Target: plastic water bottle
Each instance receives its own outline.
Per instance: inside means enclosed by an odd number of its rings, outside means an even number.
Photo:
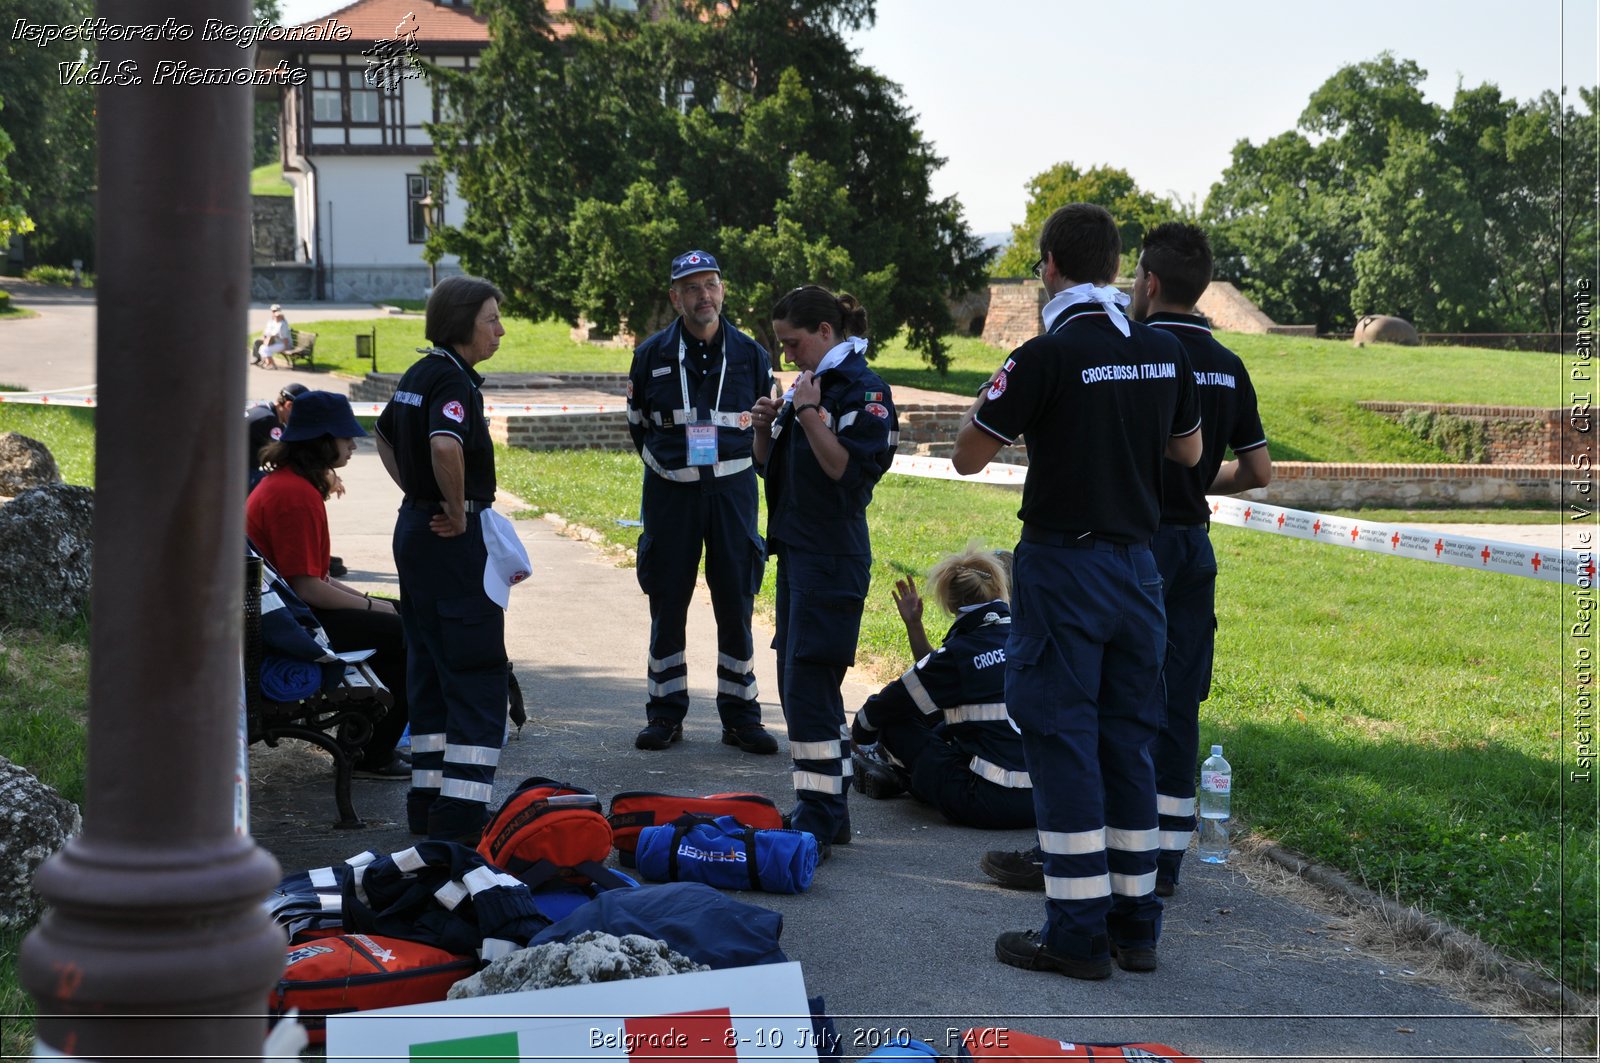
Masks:
[[[1231,792],[1232,770],[1228,761],[1224,758],[1222,745],[1212,745],[1210,756],[1202,763],[1199,799],[1199,827],[1197,843],[1197,854],[1202,863],[1225,864],[1231,851],[1227,823],[1231,814]]]

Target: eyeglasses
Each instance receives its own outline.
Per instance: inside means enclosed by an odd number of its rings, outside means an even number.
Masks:
[[[677,286],[676,290],[682,296],[694,299],[699,297],[703,294],[712,294],[722,289],[722,282],[716,278],[710,278],[703,285],[699,283]]]
[[[1030,271],[1033,278],[1040,278],[1042,275],[1042,270],[1044,263],[1044,259],[1041,255],[1032,266]]]

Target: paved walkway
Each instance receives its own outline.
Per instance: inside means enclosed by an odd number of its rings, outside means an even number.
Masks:
[[[785,915],[784,949],[803,965],[809,991],[825,995],[852,1057],[870,1052],[884,1032],[905,1029],[946,1049],[945,1030],[992,1024],[1075,1041],[1161,1041],[1205,1059],[1545,1058],[1544,1045],[1394,961],[1360,951],[1351,925],[1269,888],[1270,869],[1244,858],[1222,867],[1189,863],[1180,893],[1167,904],[1159,972],[1088,983],[1004,967],[992,957],[997,932],[1042,924],[1041,895],[1004,891],[987,883],[976,865],[986,848],[1026,848],[1032,834],[955,828],[908,798],[879,803],[853,795],[854,843],[836,849],[808,894],[793,897],[741,894]],[[692,704],[683,742],[664,752],[637,752],[631,742],[642,722],[648,608],[631,571],[589,544],[562,537],[546,520],[516,523],[534,565],[534,576],[514,590],[507,620],[507,645],[527,698],[530,722],[504,752],[495,790],[501,797],[525,776],[544,775],[585,785],[605,797],[630,788],[689,794],[744,790],[767,794],[786,808],[792,797],[787,756],[755,757],[720,744],[714,705],[715,634],[703,589],[691,611],[688,650]],[[370,827],[353,833],[329,830],[334,812],[327,769],[310,755],[254,750],[253,834],[289,871],[319,866],[369,848],[389,850],[407,846],[402,785],[358,780],[354,799]],[[352,568],[348,581],[368,590],[395,590],[389,540],[398,495],[368,443],[343,474],[349,493],[329,506],[334,551]],[[768,723],[781,733],[769,630],[757,633],[758,678]],[[0,349],[17,356],[17,323],[0,323]],[[857,706],[872,687],[852,681],[846,703]],[[12,366],[31,363],[24,351]]]

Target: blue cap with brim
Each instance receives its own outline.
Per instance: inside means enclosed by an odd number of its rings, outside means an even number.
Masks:
[[[357,421],[347,398],[340,394],[323,391],[307,391],[294,399],[288,424],[281,436],[283,442],[307,441],[327,436],[338,438],[363,437],[367,434]]]
[[[692,250],[675,257],[672,262],[671,280],[675,281],[688,275],[708,271],[720,273],[720,268],[715,258],[704,251]]]

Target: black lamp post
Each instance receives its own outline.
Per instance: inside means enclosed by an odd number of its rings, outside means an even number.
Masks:
[[[424,212],[424,223],[427,236],[430,241],[438,222],[437,213],[439,207],[430,190],[419,202]],[[430,246],[425,246],[424,256],[428,264],[429,276],[429,292],[436,286],[436,261],[437,257]]]

